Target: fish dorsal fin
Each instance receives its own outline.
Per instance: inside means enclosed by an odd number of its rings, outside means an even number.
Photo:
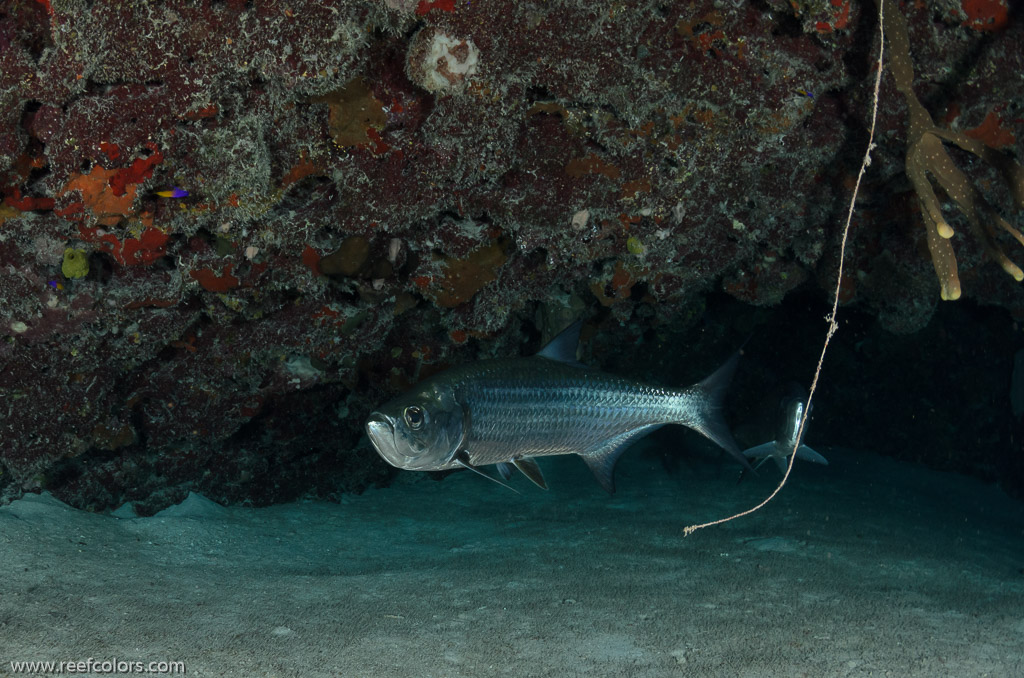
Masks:
[[[591,470],[602,487],[610,494],[614,494],[614,468],[619,457],[634,440],[657,429],[661,425],[649,425],[621,434],[610,439],[594,450],[580,454]]]
[[[582,320],[576,320],[547,343],[536,355],[548,359],[577,366],[581,366],[576,357],[576,353],[582,324]]]
[[[518,494],[520,494],[517,490],[499,480],[492,477],[477,468],[468,462],[468,456],[463,452],[455,457],[453,461],[463,468],[471,471]]]
[[[548,488],[540,468],[536,461],[531,458],[516,458],[511,462],[530,480],[535,484],[542,489],[547,490]]]

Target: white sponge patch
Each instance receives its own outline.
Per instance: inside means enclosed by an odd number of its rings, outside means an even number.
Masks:
[[[452,38],[440,32],[435,32],[419,69],[422,76],[419,84],[429,91],[434,92],[461,89],[467,80],[478,71],[479,51],[471,40]]]

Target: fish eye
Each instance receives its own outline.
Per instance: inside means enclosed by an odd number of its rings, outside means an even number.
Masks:
[[[422,408],[415,406],[410,406],[405,409],[404,416],[406,422],[409,427],[414,430],[419,430],[425,422],[425,413]]]

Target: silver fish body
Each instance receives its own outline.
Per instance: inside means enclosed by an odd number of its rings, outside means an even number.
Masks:
[[[780,418],[775,443],[785,450],[785,455],[789,454],[798,443],[798,437],[802,437],[800,433],[800,427],[806,406],[806,396],[792,397],[784,401],[782,408],[783,413]]]
[[[800,425],[807,407],[807,394],[800,388],[797,394],[783,400],[781,407],[781,416],[779,421],[775,440],[744,450],[743,454],[749,458],[762,459],[758,466],[769,458],[773,459],[780,470],[784,473],[788,465],[788,457],[795,452],[797,458],[828,466],[827,460],[817,452],[801,442],[803,437],[800,431]],[[805,425],[803,433],[807,433]]]
[[[735,357],[705,381],[683,390],[652,386],[583,367],[574,361],[579,328],[578,322],[550,343],[539,355],[527,358],[489,360],[453,368],[431,378],[371,414],[366,425],[369,438],[383,458],[400,469],[435,470],[512,463],[527,472],[522,463],[536,457],[577,453],[586,461],[606,490],[613,491],[612,471],[616,460],[631,441],[666,424],[682,424],[700,432],[745,463],[720,415],[720,401],[737,362]]]

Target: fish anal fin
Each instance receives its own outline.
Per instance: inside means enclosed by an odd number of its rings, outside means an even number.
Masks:
[[[525,476],[540,488],[547,490],[548,488],[540,468],[535,460],[528,457],[512,459],[512,462]]]
[[[610,494],[614,494],[614,470],[617,460],[634,440],[660,427],[660,425],[650,425],[620,434],[604,442],[595,449],[580,454],[589,467],[602,487]]]
[[[612,459],[610,462],[604,457],[599,457],[583,456],[584,460],[590,468],[599,483],[610,495],[614,493],[614,466],[616,459]]]

